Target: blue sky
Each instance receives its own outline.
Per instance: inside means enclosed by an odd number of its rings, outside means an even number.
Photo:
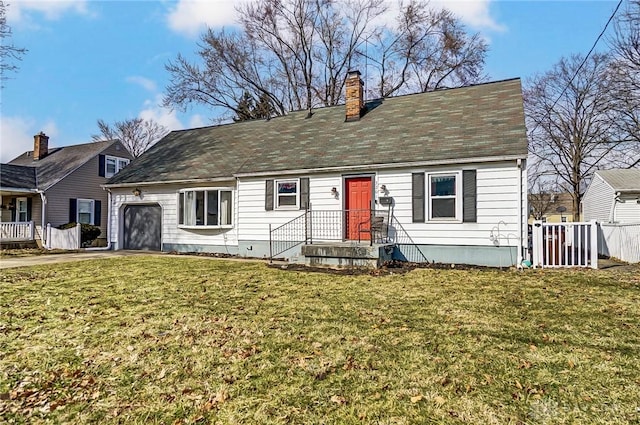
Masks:
[[[97,130],[97,118],[110,122],[134,117],[152,118],[172,130],[212,124],[213,111],[195,107],[185,112],[167,110],[159,106],[169,77],[163,65],[179,53],[194,59],[199,35],[206,24],[215,27],[234,25],[234,0],[182,1],[95,1],[9,0],[8,21],[13,31],[12,43],[29,50],[20,64],[19,72],[11,75],[0,95],[0,162],[6,162],[33,147],[33,135],[42,130],[49,135],[51,147],[89,142]],[[444,5],[454,11],[472,31],[479,31],[489,43],[490,48],[485,69],[491,80],[521,77],[525,83],[531,78],[550,69],[561,57],[576,53],[586,54],[601,31],[617,4],[615,0],[588,1],[452,0],[436,0],[433,5]],[[603,39],[597,48],[607,49]]]

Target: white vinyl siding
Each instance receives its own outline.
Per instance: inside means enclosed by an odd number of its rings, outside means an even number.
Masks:
[[[640,203],[638,203],[638,199],[640,199],[640,192],[635,194],[624,194],[619,197],[622,202],[617,202],[614,212],[614,222],[619,223],[640,223]]]
[[[425,244],[494,246],[490,238],[492,230],[498,236],[501,246],[518,246],[518,214],[521,214],[521,223],[526,226],[526,191],[523,195],[522,208],[518,207],[519,189],[523,184],[526,189],[526,173],[523,172],[523,179],[519,181],[520,171],[517,167],[515,161],[487,164],[471,164],[463,166],[431,167],[429,168],[379,171],[374,178],[374,191],[376,203],[381,195],[394,197],[393,213],[416,243]],[[457,221],[428,221],[424,223],[412,223],[412,214],[411,172],[423,172],[428,174],[445,173],[460,173],[464,169],[477,169],[477,223],[464,223]],[[276,228],[303,214],[303,211],[284,210],[264,211],[265,178],[243,178],[238,181],[237,225],[239,240],[269,240],[269,226]],[[310,202],[313,210],[341,210],[343,206],[343,173],[327,174],[310,175]],[[379,191],[382,184],[386,186],[389,195]],[[334,186],[338,192],[337,200],[331,191]],[[383,208],[377,203],[377,208]]]
[[[609,222],[611,218],[610,215],[615,194],[612,188],[600,177],[596,174],[584,195],[582,201],[582,219],[585,221],[596,220],[602,222]]]
[[[181,189],[187,189],[183,186],[163,185],[164,186],[146,187],[142,188],[143,198],[133,195],[131,189],[119,188],[112,189],[112,202],[111,227],[113,231],[110,237],[117,248],[121,249],[122,234],[123,230],[121,220],[125,205],[142,205],[159,204],[162,209],[162,244],[172,244],[226,246],[233,247],[237,246],[237,226],[230,228],[180,228],[178,224],[179,200],[179,193]],[[237,190],[231,190],[232,204],[237,206]],[[237,224],[237,210],[232,208],[232,222]],[[229,189],[232,185],[228,182],[219,189]]]

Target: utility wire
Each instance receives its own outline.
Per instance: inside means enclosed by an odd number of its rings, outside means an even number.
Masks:
[[[585,64],[589,57],[593,52],[598,43],[606,31],[609,25],[615,16],[621,5],[624,0],[619,0],[619,1],[615,9],[612,13],[600,34],[598,36],[591,48],[579,66],[570,80],[564,88],[560,94],[553,103],[549,110],[547,114],[549,117],[554,108],[559,101],[573,82],[582,68]],[[529,134],[533,134],[540,124],[539,120]]]

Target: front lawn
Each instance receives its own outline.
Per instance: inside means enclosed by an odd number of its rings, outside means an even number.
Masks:
[[[185,257],[135,256],[0,271],[0,423],[74,423],[367,424],[472,423],[479,424],[640,423],[640,268],[574,271],[415,270],[407,274],[344,276],[269,268],[262,264]]]

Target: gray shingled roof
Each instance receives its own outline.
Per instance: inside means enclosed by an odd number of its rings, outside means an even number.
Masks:
[[[367,103],[368,111],[358,122],[345,122],[345,106],[339,106],[316,109],[311,117],[307,118],[307,111],[294,112],[282,117],[171,132],[157,144],[109,181],[108,185],[221,178],[242,174],[257,174],[282,171],[348,167],[379,164],[398,164],[508,156],[527,157],[527,144],[520,79],[514,79],[467,87],[384,99]]]
[[[7,164],[0,164],[0,187],[4,188],[19,189],[24,189],[29,190],[36,189],[36,177],[35,168],[31,167]]]
[[[106,149],[114,143],[120,143],[116,140],[110,140],[63,147],[50,149],[48,155],[37,161],[33,161],[33,152],[29,151],[10,161],[7,165],[21,166],[35,169],[37,188],[45,191],[58,182],[69,174]],[[5,183],[4,178],[0,181],[0,187],[10,187]],[[3,163],[2,168],[6,167]]]
[[[611,186],[615,191],[626,192],[640,192],[640,169],[613,169],[609,170],[600,170],[596,173],[601,176],[605,182]]]

